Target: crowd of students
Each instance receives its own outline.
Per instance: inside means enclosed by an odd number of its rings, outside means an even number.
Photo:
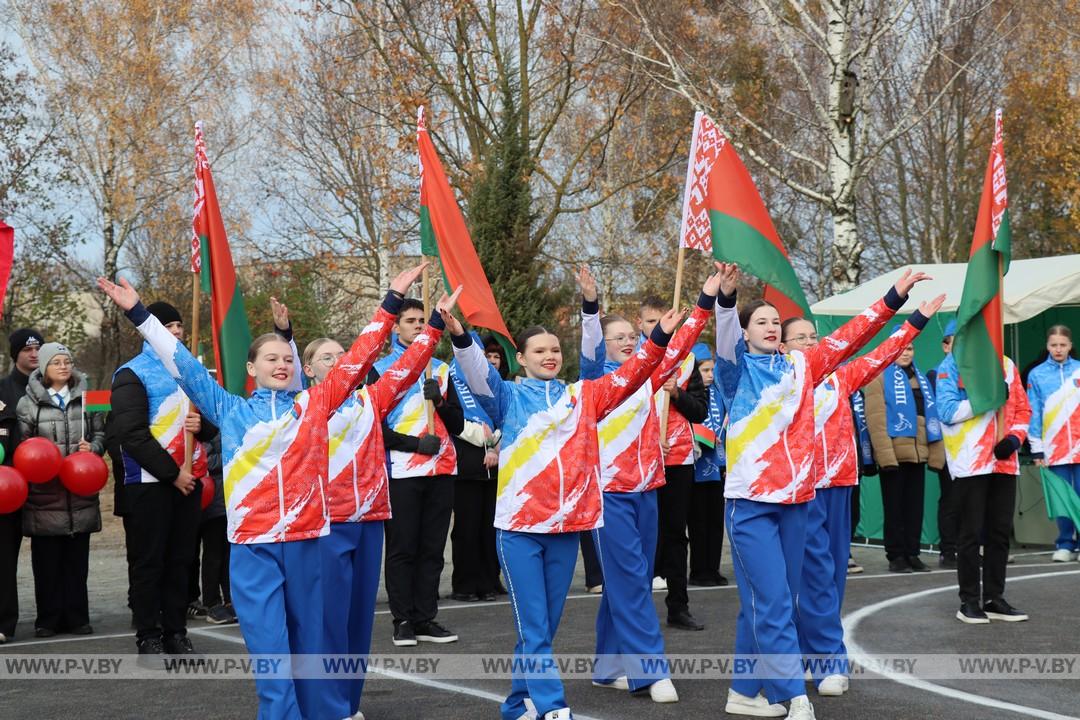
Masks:
[[[584,267],[577,277],[582,294],[581,378],[564,382],[561,340],[544,327],[527,328],[516,338],[518,378],[499,343],[468,333],[452,312],[460,288],[425,317],[423,304],[404,296],[423,266],[397,276],[378,310],[348,350],[331,338],[312,339],[300,354],[284,304],[271,301],[275,332],[256,337],[246,359],[255,390],[245,397],[227,393],[185,347],[183,319],[167,302],[144,306],[132,286],[100,279],[99,287],[125,312],[144,340],[143,350],[114,373],[110,421],[80,411],[85,382],[67,348],[27,329],[11,335],[12,374],[0,383],[0,432],[9,458],[20,437],[47,436],[66,454],[82,449],[112,456],[129,566],[129,598],[140,656],[195,653],[186,631],[188,616],[238,624],[252,654],[366,654],[370,651],[376,593],[383,570],[397,646],[457,641],[459,636],[436,620],[445,544],[453,515],[453,599],[477,602],[508,594],[517,636],[515,656],[549,657],[581,545],[589,589],[603,593],[597,612],[594,686],[647,694],[657,703],[679,700],[665,661],[646,674],[637,659],[666,657],[652,590],[665,587],[668,627],[703,630],[690,611],[686,584],[721,585],[721,546],[727,534],[740,601],[734,653],[766,659],[767,668],[736,675],[727,693],[728,714],[813,719],[802,659],[813,656],[812,685],[821,696],[847,692],[849,671],[840,622],[859,476],[869,463],[880,467],[888,565],[895,573],[927,570],[920,558],[924,467],[941,471],[945,514],[956,520],[941,562],[956,562],[963,623],[1026,620],[1003,596],[1019,447],[1027,438],[1037,459],[1080,487],[1080,362],[1072,359],[1069,329],[1051,328],[1046,359],[1029,372],[1027,393],[1011,360],[1004,362],[1009,397],[1002,411],[974,415],[951,355],[926,375],[913,362],[912,342],[945,299],[925,301],[871,353],[850,359],[888,324],[924,274],[907,272],[882,299],[824,339],[805,318],[785,320],[763,299],[737,305],[738,267],[717,262],[689,316],[647,297],[634,320],[601,312],[595,281]],[[57,481],[34,486],[23,512],[2,516],[0,639],[12,638],[18,614],[13,575],[22,535],[30,536],[37,605],[36,634],[90,633],[86,587],[89,535],[102,527],[97,497],[74,496]],[[362,680],[261,677],[256,680],[261,718],[361,718]],[[528,698],[542,720],[566,720],[572,716],[554,663],[537,673],[516,665],[502,718],[529,719]],[[1055,560],[1077,558],[1076,528],[1062,519]],[[432,358],[445,331],[452,339],[453,362]],[[714,317],[715,348],[697,341]],[[199,509],[204,482],[214,482],[213,501]],[[717,441],[694,440],[697,423]]]

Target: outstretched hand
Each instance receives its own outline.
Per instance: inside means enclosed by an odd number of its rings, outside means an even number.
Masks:
[[[942,306],[946,298],[946,294],[942,294],[932,299],[919,304],[919,311],[923,316],[928,318],[933,316]]]
[[[271,309],[275,328],[282,331],[286,331],[290,327],[289,316],[289,312],[287,306],[278,301],[276,297],[271,296],[270,301]]]
[[[463,285],[459,285],[449,297],[444,293],[436,304],[435,310],[442,315],[450,312],[455,308],[459,297],[463,290]]]
[[[125,311],[132,309],[139,301],[139,296],[137,292],[125,278],[119,278],[119,284],[114,283],[103,277],[97,279],[97,286],[118,306]]]
[[[723,292],[725,296],[730,296],[735,292],[738,278],[738,265],[731,263],[714,262],[716,272],[709,276],[703,286],[703,292],[707,295],[715,297],[719,292]]]
[[[897,281],[893,287],[902,298],[906,298],[911,289],[917,282],[934,279],[926,273],[920,271],[914,273],[909,267]]]
[[[589,269],[586,265],[582,264],[579,269],[576,278],[578,286],[582,294],[584,300],[588,302],[595,302],[598,298],[597,282]]]
[[[661,318],[659,322],[660,327],[666,334],[671,335],[686,316],[687,312],[685,309],[681,310],[677,310],[673,308],[666,312]]]
[[[428,265],[429,261],[424,261],[419,265],[411,269],[402,272],[396,276],[390,285],[390,289],[404,295],[408,290],[421,276],[424,270]]]
[[[450,299],[445,296],[437,303],[436,308],[444,322],[448,331],[454,336],[460,336],[466,334],[462,324],[452,312],[453,304],[449,304]],[[452,298],[456,304],[456,297],[461,288],[459,287]]]

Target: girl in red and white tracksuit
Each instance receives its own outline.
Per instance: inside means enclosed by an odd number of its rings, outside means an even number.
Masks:
[[[323,606],[311,600],[322,596],[321,554],[317,540],[330,532],[330,517],[326,496],[328,419],[363,379],[387,339],[405,290],[419,276],[421,267],[399,275],[372,321],[319,385],[299,393],[289,390],[295,371],[293,354],[288,344],[275,334],[258,337],[248,351],[248,371],[255,379],[256,389],[248,399],[225,391],[187,349],[146,310],[134,289],[124,280],[119,286],[99,277],[98,285],[126,314],[200,412],[221,430],[225,492],[230,535],[230,578],[233,601],[248,650],[252,655],[293,656],[322,652]],[[314,683],[277,676],[256,678],[260,719],[289,719],[313,715],[318,707]],[[293,673],[304,673],[306,668],[293,666]]]

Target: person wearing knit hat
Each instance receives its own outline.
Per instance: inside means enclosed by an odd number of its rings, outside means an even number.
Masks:
[[[175,337],[182,340],[184,327],[182,317],[176,307],[164,301],[158,301],[147,306],[148,312],[159,320],[165,328],[171,332]]]
[[[10,374],[0,381],[0,444],[3,450],[3,464],[11,465],[14,451],[20,440],[19,427],[16,415],[17,402],[25,395],[29,376],[39,365],[38,350],[45,340],[39,331],[31,328],[19,328],[9,336],[10,356],[13,362]],[[22,540],[22,526],[21,509],[12,513],[0,514],[0,645],[13,638],[19,614],[16,576],[18,559]]]

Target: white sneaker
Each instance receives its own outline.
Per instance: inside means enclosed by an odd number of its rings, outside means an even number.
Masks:
[[[1051,556],[1051,562],[1064,563],[1073,560],[1073,553],[1067,549],[1064,548],[1055,550]]]
[[[741,694],[729,688],[725,710],[727,714],[745,715],[757,717],[785,717],[788,713],[782,704],[770,704],[767,699],[761,693],[752,698]]]
[[[649,686],[649,693],[652,700],[657,703],[673,703],[678,702],[679,698],[671,679],[665,678],[654,683]]]
[[[6,644],[8,640],[5,634],[1,633],[0,634],[0,645],[5,644]]]
[[[667,584],[665,579],[657,576],[652,579],[652,587],[653,591],[658,591],[667,590],[668,588]]]
[[[849,688],[849,680],[847,676],[840,674],[834,674],[825,677],[818,686],[817,690],[819,695],[826,696],[842,696]]]
[[[785,720],[815,720],[814,708],[805,694],[791,699],[789,710]]]
[[[620,676],[609,682],[592,681],[592,686],[603,688],[608,688],[626,691],[629,690],[628,680],[627,676]]]
[[[350,716],[350,720],[365,720],[364,714],[361,711],[357,711],[354,715]]]
[[[543,716],[542,720],[571,720],[572,716],[569,708],[561,708],[561,709],[549,711]]]
[[[587,594],[602,594],[603,590],[603,585],[599,585],[587,588]]]

